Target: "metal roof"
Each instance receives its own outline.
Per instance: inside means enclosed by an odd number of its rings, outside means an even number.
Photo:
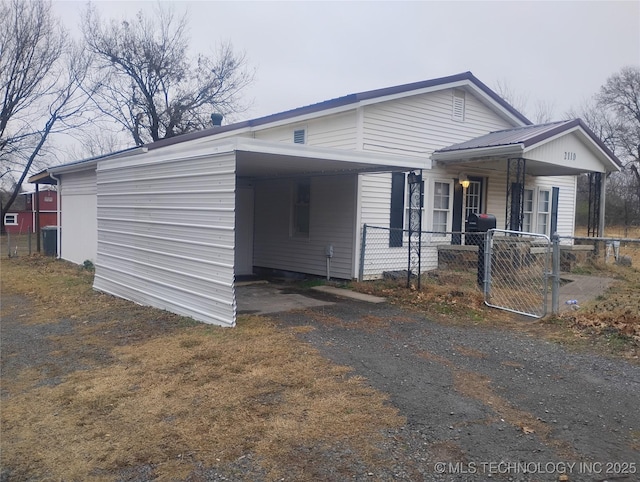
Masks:
[[[460,143],[449,146],[434,152],[435,156],[439,153],[446,153],[476,149],[498,148],[510,146],[520,146],[524,148],[532,146],[575,128],[579,128],[616,164],[621,167],[622,163],[608,147],[593,132],[581,119],[568,120],[535,125],[531,125],[515,128],[497,131]]]
[[[559,126],[569,123],[570,121],[562,121],[543,124],[526,126],[504,130],[496,131],[490,133],[461,143],[455,144],[439,150],[436,152],[445,152],[492,147],[496,147],[519,144],[525,146],[529,145],[531,139],[538,138]]]
[[[480,90],[514,117],[524,124],[531,124],[531,121],[473,75],[470,71],[450,76],[357,93],[348,95],[290,110],[224,126],[218,126],[153,142],[145,145],[148,149],[153,149],[231,131],[254,127],[290,119],[300,116],[311,114],[365,101],[441,86],[467,81],[474,85]]]

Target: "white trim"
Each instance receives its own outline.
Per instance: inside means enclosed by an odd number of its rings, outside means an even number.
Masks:
[[[440,178],[435,178],[430,181],[429,197],[428,200],[429,207],[428,211],[430,214],[428,221],[429,230],[434,232],[437,230],[434,226],[434,214],[436,211],[441,212],[447,212],[447,218],[445,232],[450,232],[452,229],[453,207],[454,195],[454,182],[452,179]],[[436,193],[435,184],[437,183],[444,184],[449,186],[449,191],[448,195],[449,199],[449,204],[447,209],[435,209],[435,197]],[[433,239],[445,239],[447,235],[437,235],[433,234]]]
[[[513,144],[505,146],[493,147],[485,147],[469,149],[448,151],[444,152],[434,152],[431,157],[433,161],[446,161],[448,166],[457,162],[462,163],[467,162],[474,159],[503,157],[508,156],[522,157],[524,152],[524,144],[519,144]]]

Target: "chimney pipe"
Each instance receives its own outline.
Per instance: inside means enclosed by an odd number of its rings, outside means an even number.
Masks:
[[[211,116],[211,120],[213,127],[219,127],[222,125],[223,115],[218,113],[212,113]]]

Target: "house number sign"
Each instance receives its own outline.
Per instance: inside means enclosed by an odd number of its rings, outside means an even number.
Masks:
[[[566,151],[564,153],[564,160],[568,160],[575,161],[577,157],[576,152]]]

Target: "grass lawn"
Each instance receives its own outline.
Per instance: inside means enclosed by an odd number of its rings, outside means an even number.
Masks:
[[[383,394],[368,387],[360,378],[352,376],[349,368],[332,365],[309,346],[297,340],[294,331],[276,327],[268,318],[240,317],[236,328],[228,329],[195,323],[187,319],[92,291],[92,272],[64,262],[42,257],[2,259],[2,330],[9,322],[39,328],[64,325],[67,331],[47,337],[46,346],[53,346],[43,361],[2,376],[1,470],[10,470],[12,480],[111,480],[131,466],[150,466],[159,480],[184,479],[199,463],[207,467],[232,463],[248,453],[255,454],[268,481],[286,476],[290,480],[312,480],[308,457],[299,456],[341,446],[345,455],[335,465],[360,463],[375,468],[381,430],[401,426],[404,422]],[[23,355],[17,346],[2,345],[6,367]],[[19,305],[24,296],[31,302],[26,306]]]
[[[2,307],[2,332],[28,333],[30,327],[47,336],[32,338],[2,340],[1,452],[0,471],[11,474],[10,480],[123,480],[129,467],[151,467],[157,480],[182,480],[198,466],[229,467],[250,452],[267,480],[315,480],[313,463],[350,467],[383,464],[377,449],[384,430],[398,428],[405,423],[383,393],[371,389],[347,367],[333,365],[296,337],[296,331],[313,328],[284,329],[266,317],[241,316],[235,329],[215,327],[99,293],[92,290],[93,271],[42,256],[1,258]],[[426,279],[421,290],[402,289],[397,283],[377,282],[355,284],[353,288],[387,297],[391,301],[444,323],[481,324],[525,331],[573,345],[578,349],[597,349],[638,362],[640,340],[640,256],[632,267],[595,265],[581,266],[582,272],[616,278],[617,284],[600,298],[574,312],[538,323],[525,323],[504,312],[485,307],[475,284],[475,273],[441,272]],[[325,458],[338,448],[342,451],[338,459]]]

